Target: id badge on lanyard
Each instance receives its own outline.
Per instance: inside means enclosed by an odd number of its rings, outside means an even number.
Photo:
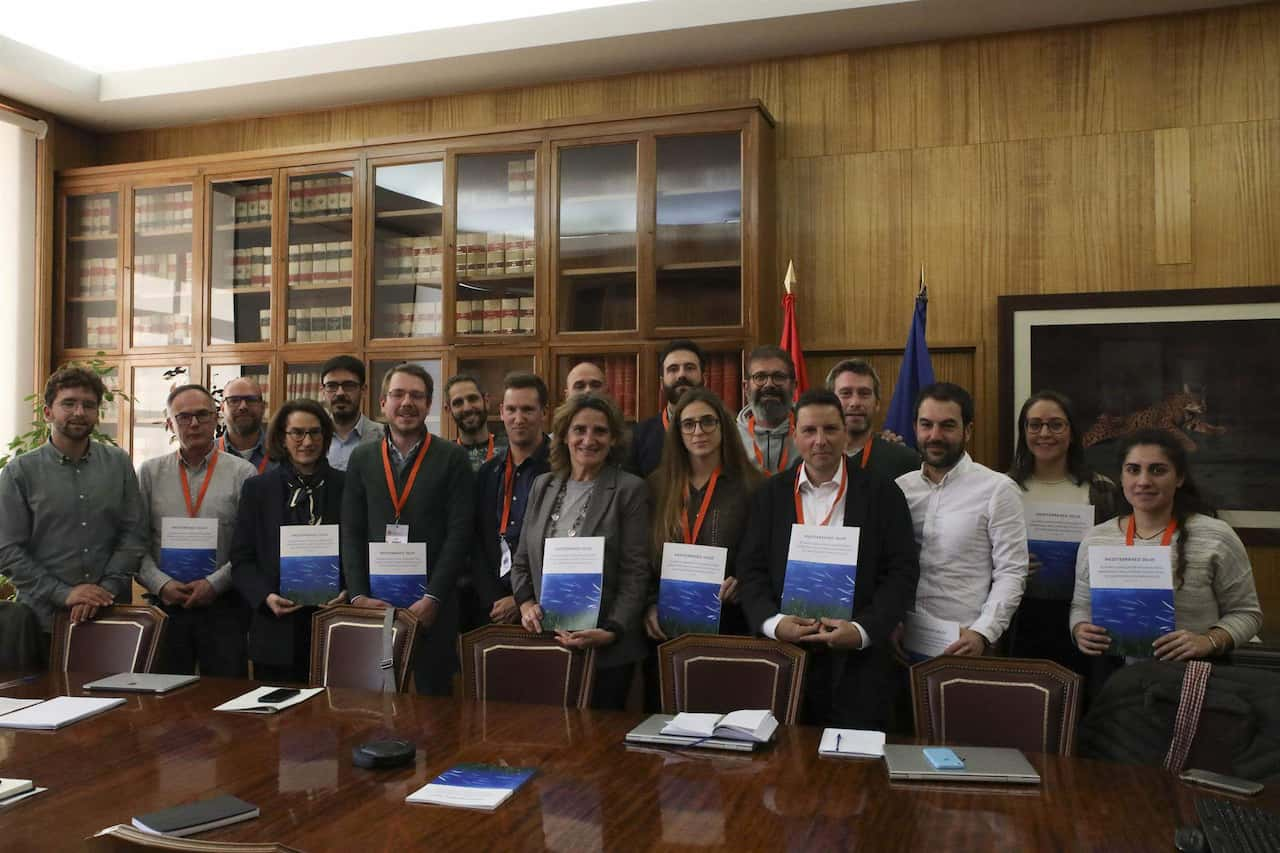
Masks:
[[[385,531],[385,544],[407,544],[409,540],[409,529],[408,525],[395,523],[387,523]]]

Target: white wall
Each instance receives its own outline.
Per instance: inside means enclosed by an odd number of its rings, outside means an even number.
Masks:
[[[29,404],[22,399],[33,391],[36,281],[35,276],[36,241],[35,226],[36,194],[36,140],[33,134],[7,123],[0,122],[0,456],[12,438],[27,429],[31,419]]]

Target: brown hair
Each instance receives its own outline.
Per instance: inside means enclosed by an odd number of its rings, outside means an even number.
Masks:
[[[397,373],[405,373],[418,378],[424,383],[426,393],[428,398],[434,398],[434,381],[430,374],[425,368],[418,364],[410,362],[403,362],[392,367],[384,376],[381,385],[380,396],[386,397],[392,377]]]
[[[613,399],[603,394],[587,393],[573,396],[556,409],[552,422],[552,443],[550,453],[550,464],[553,475],[558,478],[565,478],[570,474],[571,466],[567,444],[567,433],[573,418],[583,410],[590,409],[603,413],[606,417],[614,442],[605,464],[621,464],[626,455],[629,434],[625,427],[622,414]]]
[[[271,419],[265,439],[265,449],[268,457],[273,461],[283,464],[289,459],[285,443],[285,432],[289,415],[298,412],[310,414],[318,419],[322,432],[322,457],[326,457],[334,434],[334,426],[329,414],[319,402],[304,397],[286,401]]]
[[[74,366],[64,366],[55,371],[49,378],[46,384],[44,394],[45,405],[51,407],[55,399],[60,391],[71,388],[79,388],[86,389],[93,393],[100,405],[106,393],[106,388],[101,378],[93,371],[82,367]]]

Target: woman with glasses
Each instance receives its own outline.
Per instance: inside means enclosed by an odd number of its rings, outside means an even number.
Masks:
[[[626,433],[617,404],[602,394],[575,394],[555,411],[552,428],[551,471],[534,480],[526,509],[521,536],[511,567],[512,590],[526,630],[536,633],[543,631],[544,556],[548,539],[566,537],[603,537],[605,541],[596,627],[580,630],[556,630],[556,638],[565,648],[596,648],[596,679],[591,704],[593,708],[623,709],[636,663],[645,656],[642,617],[650,580],[648,494],[645,481],[618,468],[625,455]],[[567,612],[580,602],[559,602]]]
[[[1009,476],[1020,486],[1024,504],[1028,509],[1037,504],[1092,505],[1094,523],[1100,523],[1117,515],[1122,504],[1119,490],[1111,479],[1092,471],[1087,464],[1073,406],[1066,396],[1051,390],[1044,390],[1030,396],[1020,411],[1017,443]],[[1010,632],[1010,652],[1013,656],[1051,659],[1088,677],[1093,667],[1073,646],[1066,626],[1074,587],[1074,558],[1067,561],[1066,571],[1043,570],[1042,558],[1032,545],[1029,562],[1028,583]]]
[[[743,444],[733,439],[734,419],[717,395],[703,388],[692,388],[681,397],[670,420],[659,466],[648,478],[653,505],[653,561],[655,568],[661,565],[663,546],[670,542],[722,547],[728,549],[726,575],[719,592],[721,607],[720,634],[751,635],[738,601],[737,581],[733,574],[737,543],[745,523],[751,495],[766,477],[748,461]],[[668,639],[658,620],[658,574],[655,570],[645,617],[645,631],[652,640],[661,641]]]
[[[231,557],[233,582],[252,609],[248,652],[254,666],[254,679],[267,681],[306,682],[309,676],[311,617],[315,610],[280,595],[280,528],[290,525],[339,524],[345,474],[331,467],[325,457],[333,436],[332,420],[318,402],[302,398],[286,402],[271,420],[266,436],[267,453],[279,465],[246,482],[241,496]],[[341,593],[329,604],[342,600]]]

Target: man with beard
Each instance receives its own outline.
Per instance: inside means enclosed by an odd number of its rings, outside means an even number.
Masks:
[[[896,442],[888,441],[873,433],[873,424],[880,405],[880,378],[870,363],[861,358],[850,358],[837,363],[827,375],[826,385],[841,401],[848,440],[846,451],[852,464],[892,479],[920,468],[920,458],[914,450]]]
[[[743,388],[748,404],[740,412],[737,419],[738,431],[750,459],[767,474],[771,475],[786,470],[798,460],[793,438],[794,420],[791,405],[795,389],[795,370],[790,355],[779,346],[763,345],[752,350],[748,359],[748,376]]]
[[[659,356],[660,379],[663,393],[663,408],[661,413],[638,423],[633,428],[629,457],[624,469],[645,478],[659,465],[665,437],[675,405],[688,388],[704,386],[706,358],[701,348],[692,340],[683,339],[670,342]]]
[[[352,452],[362,442],[379,442],[384,436],[384,426],[361,413],[366,380],[365,365],[351,355],[338,355],[329,359],[321,368],[322,388],[335,429],[327,457],[330,466],[337,470],[345,471]]]
[[[477,378],[470,374],[462,373],[449,378],[446,384],[445,400],[460,434],[456,443],[466,451],[472,471],[477,472],[484,463],[495,456],[496,450],[504,446],[505,441],[492,434],[488,427],[488,397],[481,389]]]
[[[424,593],[407,607],[421,625],[414,662],[414,677],[419,693],[449,696],[456,663],[455,645],[458,621],[456,587],[458,574],[467,570],[473,533],[474,480],[464,450],[427,431],[426,422],[433,396],[433,379],[421,365],[402,362],[385,375],[379,399],[388,425],[384,441],[359,445],[351,455],[344,487],[341,521],[341,564],[348,592],[354,605],[381,609],[390,605],[370,594],[369,543],[425,543]]]
[[[208,390],[202,385],[183,385],[169,392],[166,427],[177,437],[179,450],[144,462],[138,474],[151,544],[141,563],[138,579],[168,614],[157,672],[195,673],[197,661],[202,675],[243,678],[247,675],[247,635],[250,613],[232,584],[229,555],[242,485],[258,473],[249,462],[218,450],[213,441],[218,409]],[[165,563],[164,520],[210,519],[216,523],[214,560],[203,575],[185,581],[170,575],[180,568]]]
[[[920,390],[915,405],[916,440],[924,458],[922,469],[899,476],[896,481],[910,506],[916,542],[920,545],[920,576],[916,594],[916,609],[936,618],[960,623],[960,637],[943,652],[947,654],[980,655],[1001,638],[1017,608],[1025,586],[1028,557],[1025,522],[1018,488],[1010,478],[973,461],[964,449],[973,432],[974,403],[966,389],[941,381]]]
[[[266,452],[264,427],[265,403],[261,388],[256,381],[249,377],[239,377],[227,383],[223,390],[223,411],[226,429],[218,444],[219,449],[252,463],[260,475],[271,464]]]
[[[74,623],[93,619],[101,607],[131,601],[131,584],[146,545],[139,485],[129,456],[119,448],[91,441],[106,390],[96,373],[80,367],[65,367],[53,372],[45,386],[43,415],[50,428],[50,439],[41,447],[12,459],[0,473],[0,570],[18,590],[18,600],[35,612],[43,636],[43,653],[47,655],[55,613],[67,610]]]

